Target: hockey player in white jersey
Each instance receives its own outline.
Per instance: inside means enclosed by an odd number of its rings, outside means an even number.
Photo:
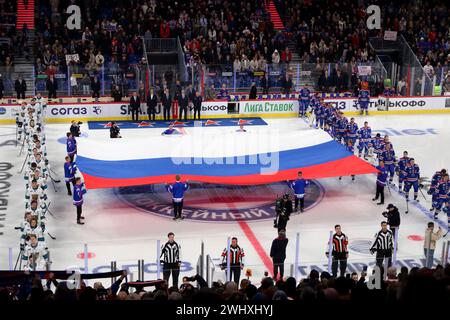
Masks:
[[[27,244],[22,252],[22,261],[24,270],[29,271],[40,271],[47,270],[50,264],[49,257],[48,249],[46,247],[45,242],[39,241],[36,236],[32,234],[29,238],[29,243]]]
[[[45,208],[46,204],[47,196],[44,189],[40,186],[36,180],[32,180],[31,185],[26,191],[25,196],[25,208],[29,208],[31,205],[31,201],[36,200],[41,208]]]
[[[31,217],[36,217],[38,221],[38,223],[43,229],[43,231],[45,231],[46,217],[45,212],[46,214],[46,209],[45,209],[38,207],[38,202],[34,200],[32,201],[31,202],[30,207],[26,209],[25,213],[31,214]]]
[[[41,226],[39,225],[38,220],[35,216],[30,219],[29,225],[24,228],[20,241],[20,250],[24,250],[27,243],[31,235],[35,235],[38,241],[46,243],[45,242],[44,232]]]

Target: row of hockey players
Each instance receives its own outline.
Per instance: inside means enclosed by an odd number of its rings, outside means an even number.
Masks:
[[[77,147],[77,142],[75,136],[79,136],[79,128],[78,133],[74,134],[73,130],[72,130],[66,134],[66,147],[67,155],[65,158],[64,168],[65,182],[67,190],[67,194],[73,197],[73,204],[76,209],[77,218],[76,219],[76,223],[80,225],[85,225],[85,218],[82,214],[82,208],[84,201],[84,195],[87,192],[83,182],[81,174],[78,174],[78,170],[76,165]]]
[[[300,107],[302,111],[310,109],[310,118],[311,126],[322,129],[328,133],[337,141],[345,145],[349,152],[354,153],[357,141],[358,153],[359,157],[363,157],[377,167],[380,172],[378,175],[377,184],[384,188],[387,183],[392,184],[395,173],[398,175],[399,191],[404,194],[407,201],[409,201],[409,193],[412,187],[414,191],[414,200],[418,201],[418,192],[422,186],[420,176],[420,171],[419,166],[415,163],[414,158],[409,157],[407,151],[403,152],[403,156],[397,160],[393,146],[387,135],[383,137],[378,133],[373,138],[371,129],[366,120],[360,129],[354,118],[349,120],[336,108],[332,104],[324,103],[324,99],[319,99],[310,93],[308,89],[305,88],[300,91]],[[429,211],[434,211],[436,220],[439,213],[446,205],[449,201],[449,190],[448,175],[444,168],[433,176],[431,187],[428,192],[432,197],[432,207]],[[367,108],[368,100],[363,99],[366,95],[363,90],[360,91],[359,104],[362,109]],[[384,95],[392,95],[388,88]],[[384,203],[383,194],[380,204]]]
[[[301,115],[304,116],[308,109],[309,106],[314,108],[317,106],[318,96],[314,94],[306,87],[305,87],[300,90],[299,97],[299,103]],[[370,104],[370,94],[369,87],[367,82],[362,82],[358,94],[356,103],[357,107],[360,111],[361,115],[365,114],[368,115],[368,111]],[[383,97],[389,97],[395,95],[395,91],[391,86],[386,86],[383,93]],[[319,120],[325,116],[323,114],[324,110],[318,110],[314,109],[314,114]]]
[[[50,167],[47,159],[46,144],[44,129],[44,114],[45,102],[39,93],[35,98],[32,98],[30,102],[22,102],[20,107],[16,114],[17,134],[17,140],[22,142],[20,156],[25,149],[26,154],[23,165],[22,170],[25,169],[24,180],[25,178],[25,215],[20,227],[21,234],[20,241],[20,250],[21,254],[20,263],[20,269],[29,270],[41,270],[46,269],[49,265],[49,254],[44,235],[46,228],[47,221],[46,217],[49,209],[49,203],[47,195],[47,181],[50,177]]]

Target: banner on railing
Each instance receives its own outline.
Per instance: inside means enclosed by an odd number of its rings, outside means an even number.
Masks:
[[[397,39],[397,31],[385,31],[384,36],[384,40],[391,41],[396,41]]]
[[[364,76],[372,75],[371,74],[372,70],[371,66],[357,66],[358,70],[358,74]]]
[[[255,114],[264,116],[265,115],[278,115],[283,114],[295,116],[299,114],[299,105],[298,100],[254,100],[250,101],[239,101],[239,113],[244,115],[249,114],[255,115]]]

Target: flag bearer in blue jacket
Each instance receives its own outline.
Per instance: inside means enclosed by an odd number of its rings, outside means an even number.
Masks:
[[[298,206],[300,201],[300,212],[304,212],[304,200],[305,190],[306,186],[310,184],[311,183],[307,180],[303,179],[302,175],[302,171],[298,171],[298,176],[296,180],[291,182],[288,182],[289,186],[294,190],[295,200],[295,211],[298,211]]]
[[[75,161],[74,160],[74,158],[77,152],[77,143],[75,139],[72,134],[73,133],[68,132],[67,134],[67,138],[66,143],[67,154],[70,158],[71,162]]]
[[[76,166],[75,162],[71,162],[69,155],[65,157],[66,162],[64,163],[64,167],[65,181],[69,197],[70,196],[72,195],[71,188],[70,184],[75,184],[75,180]]]
[[[181,220],[185,218],[182,215],[184,193],[188,190],[189,186],[187,181],[184,183],[181,182],[181,177],[177,174],[175,178],[176,182],[175,183],[170,185],[168,183],[166,186],[168,192],[172,194],[172,198],[174,209],[174,216],[173,220],[181,219]]]
[[[73,193],[73,203],[75,207],[76,205],[77,215],[77,224],[83,225],[85,223],[81,221],[83,219],[84,221],[84,217],[80,214],[82,214],[83,196],[86,192],[85,185],[81,182],[81,178],[76,178]]]

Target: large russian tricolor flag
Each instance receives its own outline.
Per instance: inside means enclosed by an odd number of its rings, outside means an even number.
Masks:
[[[83,138],[78,140],[78,149],[77,164],[84,177],[86,187],[90,189],[173,182],[176,174],[181,175],[183,180],[191,180],[212,183],[243,185],[260,184],[295,179],[299,170],[303,171],[304,178],[312,179],[373,173],[378,172],[373,166],[353,155],[322,130],[309,129],[290,132],[266,131],[250,132],[209,133],[201,130],[197,133],[168,136],[152,136],[136,140],[121,139],[98,140]]]

